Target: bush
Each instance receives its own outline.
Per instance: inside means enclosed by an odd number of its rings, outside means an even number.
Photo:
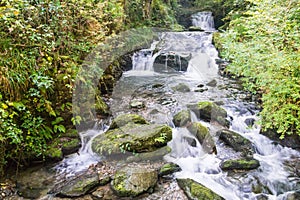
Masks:
[[[232,62],[227,69],[238,76],[243,77],[246,88],[255,93],[258,91],[262,91],[262,103],[263,109],[261,113],[261,124],[263,129],[275,129],[280,133],[282,139],[285,135],[296,134],[300,135],[300,87],[299,80],[300,70],[299,66],[300,60],[300,36],[299,32],[300,26],[300,10],[297,0],[286,1],[282,0],[261,1],[255,0],[246,0],[253,6],[242,15],[230,22],[229,29],[220,35],[221,49],[221,55]]]

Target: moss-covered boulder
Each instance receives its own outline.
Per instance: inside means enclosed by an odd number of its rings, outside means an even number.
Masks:
[[[176,127],[180,127],[184,126],[188,123],[191,122],[191,114],[189,110],[183,110],[174,115],[173,120],[173,122]]]
[[[198,183],[191,179],[177,179],[178,184],[180,187],[182,189],[189,199],[198,200],[224,200],[224,198],[220,196],[208,188],[199,183]]]
[[[134,114],[123,114],[118,116],[112,121],[112,122],[109,129],[113,129],[121,127],[128,124],[148,124],[148,123],[142,116]]]
[[[57,184],[49,193],[61,197],[78,197],[86,194],[99,185],[99,178],[97,172],[92,172],[94,173],[89,173],[81,175],[75,178],[65,182]]]
[[[227,113],[225,109],[222,108],[213,102],[203,101],[205,102],[200,102],[196,104],[192,104],[188,105],[188,108],[192,110],[196,115],[199,118],[205,121],[209,121],[207,122],[213,121],[217,122],[221,125],[227,127],[229,127],[229,121],[225,118],[227,117]]]
[[[188,85],[187,87],[187,85],[183,83],[179,83],[179,84],[173,87],[172,86],[172,90],[179,92],[186,93],[186,92],[190,92],[190,89]]]
[[[172,139],[172,130],[169,126],[165,125],[150,124],[134,124],[130,123],[119,128],[109,130],[103,134],[101,134],[94,138],[92,142],[92,150],[97,154],[106,156],[111,155],[121,155],[129,152],[138,153],[149,152],[154,151],[161,147],[166,146],[167,142]]]
[[[203,150],[207,152],[208,153],[217,153],[215,142],[213,138],[210,134],[208,128],[204,126],[199,122],[195,122],[191,124],[186,128],[198,139],[199,142],[202,146]]]
[[[217,132],[217,135],[219,135],[219,139],[221,139],[225,144],[229,146],[236,151],[242,153],[242,156],[249,156],[251,157],[254,153],[254,149],[252,144],[248,139],[237,133],[233,131],[226,129],[224,129]]]
[[[175,173],[176,172],[181,171],[181,170],[180,166],[174,163],[168,163],[164,165],[160,168],[159,172],[159,176],[163,176]]]
[[[126,166],[116,171],[114,178],[112,182],[112,188],[116,193],[118,196],[125,197],[134,197],[139,195],[152,189],[156,185],[158,178],[158,174],[156,170],[148,168],[148,167],[136,165],[137,166]]]
[[[250,170],[258,168],[260,165],[259,161],[255,159],[251,158],[242,158],[240,159],[226,160],[220,164],[220,168],[223,170]]]

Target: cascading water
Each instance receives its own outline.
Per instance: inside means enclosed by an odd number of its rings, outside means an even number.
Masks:
[[[214,23],[214,19],[212,15],[212,12],[200,12],[191,16],[192,18],[192,22],[193,26],[200,27],[202,30],[207,31],[215,31]]]
[[[57,175],[60,180],[61,176],[66,177],[66,178],[74,176],[78,173],[79,173],[87,169],[90,165],[98,163],[101,159],[92,151],[91,146],[92,139],[98,135],[104,133],[107,128],[107,124],[106,126],[104,122],[97,122],[93,128],[79,133],[82,145],[78,152],[79,153],[72,154],[64,158],[59,164],[54,167],[58,174]]]
[[[138,88],[159,82],[166,87],[164,96],[172,95],[172,98],[176,105],[168,104],[149,103],[146,107],[150,110],[155,109],[168,116],[173,113],[185,108],[188,103],[195,103],[202,100],[211,101],[221,101],[231,119],[231,124],[230,129],[238,133],[248,139],[252,142],[256,151],[253,157],[260,162],[260,168],[244,173],[231,173],[222,171],[220,167],[220,163],[227,158],[238,158],[239,154],[225,147],[223,143],[218,140],[218,135],[215,134],[217,129],[214,124],[200,122],[210,129],[217,146],[218,151],[217,155],[206,153],[198,141],[195,146],[191,146],[185,138],[196,138],[185,128],[173,128],[173,138],[169,145],[173,151],[165,157],[166,160],[178,164],[183,171],[176,173],[176,178],[190,178],[202,184],[228,200],[245,199],[286,199],[289,193],[300,189],[299,178],[286,168],[286,163],[291,159],[299,159],[300,155],[297,151],[274,144],[267,138],[259,133],[260,127],[255,125],[251,127],[246,124],[247,118],[251,121],[256,121],[258,112],[253,103],[246,103],[238,100],[232,95],[232,91],[225,90],[214,87],[203,93],[196,93],[194,92],[184,93],[173,91],[171,88],[178,83],[183,82],[192,88],[205,84],[214,79],[223,84],[232,84],[219,76],[215,61],[218,57],[218,53],[212,43],[212,34],[207,32],[185,32],[177,33],[170,32],[161,34],[161,42],[155,47],[160,49],[160,54],[167,54],[162,72],[171,72],[167,68],[173,67],[168,64],[168,58],[171,54],[182,55],[190,55],[188,67],[185,73],[169,74],[156,73],[153,77],[144,76],[145,69],[140,68],[139,77],[133,76],[129,73],[125,73],[119,84],[123,86],[127,84],[134,85]],[[207,31],[214,31],[212,14],[209,12],[192,15],[193,25],[198,26]],[[117,94],[123,96],[122,102],[116,102],[114,106],[116,113],[126,110],[126,98],[136,98],[137,95],[133,95],[134,88],[130,94],[120,93],[118,89]],[[144,111],[142,114],[151,118],[154,123],[170,123],[169,119],[152,117],[150,112]],[[159,55],[154,58],[152,69],[155,71],[156,59]],[[200,121],[193,113],[193,121]],[[254,187],[261,187],[263,188],[255,192]],[[237,89],[236,93],[241,92]],[[158,100],[151,99],[153,102]]]
[[[218,75],[218,68],[214,60],[218,58],[218,52],[212,44],[212,34],[214,30],[212,14],[208,12],[192,15],[193,25],[200,27],[207,32],[171,32],[161,33],[160,41],[154,42],[150,48],[136,52],[132,58],[133,70],[124,73],[114,89],[110,106],[112,113],[116,116],[121,113],[133,112],[128,105],[133,99],[145,103],[145,108],[138,110],[138,114],[142,115],[152,123],[159,123],[168,124],[173,127],[173,139],[168,145],[172,148],[172,152],[165,156],[165,160],[176,163],[181,167],[182,171],[175,174],[176,178],[190,178],[202,184],[228,200],[245,199],[268,199],[285,200],[290,191],[300,190],[300,178],[295,176],[287,164],[291,159],[300,159],[300,153],[289,148],[285,148],[275,144],[270,140],[259,134],[259,126],[253,125],[251,129],[245,122],[257,120],[258,111],[253,104],[237,100],[234,94],[242,91],[228,88],[235,83]],[[195,137],[185,127],[175,128],[172,122],[172,116],[179,111],[187,108],[188,104],[196,103],[200,101],[209,101],[222,102],[231,120],[230,129],[238,133],[251,141],[256,151],[253,157],[260,162],[260,168],[243,173],[235,172],[223,172],[219,166],[221,162],[228,158],[235,158],[240,155],[227,147],[218,139],[217,131],[220,127],[214,124],[201,121],[202,124],[208,127],[216,144],[217,154],[208,154]],[[90,130],[80,133],[82,147],[78,153],[68,156],[55,167],[59,181],[63,181],[67,178],[85,170],[92,164],[97,164],[101,159],[91,151],[91,142],[94,137],[106,131],[108,123],[103,123]],[[181,92],[173,88],[179,84],[185,84],[192,91]],[[200,122],[195,113],[191,113],[193,122]],[[217,81],[217,87],[206,84],[213,80]],[[196,141],[195,145],[190,145],[186,137]],[[260,190],[252,190],[257,186],[261,186]],[[230,85],[225,90],[223,85]],[[196,92],[199,88],[204,90]],[[149,71],[154,72],[149,75]]]

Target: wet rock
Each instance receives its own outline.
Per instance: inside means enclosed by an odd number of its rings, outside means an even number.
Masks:
[[[92,148],[95,153],[106,156],[111,155],[111,156],[115,155],[123,156],[121,155],[129,152],[138,153],[149,152],[154,151],[161,147],[165,146],[172,138],[172,130],[169,126],[165,125],[161,125],[153,124],[150,125],[146,124],[136,124],[130,123],[117,129],[109,130],[103,134],[101,134],[94,138],[92,142]]]
[[[245,123],[248,127],[252,127],[254,125],[255,121],[255,119],[253,118],[247,118],[246,120],[245,118]]]
[[[148,122],[141,116],[134,114],[124,114],[117,116],[112,122],[109,128],[110,129],[112,129],[119,128],[128,124],[148,124]]]
[[[206,121],[215,121],[222,125],[226,127],[229,127],[229,121],[225,118],[227,117],[227,113],[225,109],[222,108],[216,104],[212,102],[203,101],[205,102],[200,102],[196,104],[194,104],[188,105],[188,108],[192,110],[196,115],[197,117]]]
[[[173,52],[166,52],[168,53],[161,54],[155,59],[153,67],[155,72],[168,72],[185,71],[187,70],[189,61],[191,57],[191,55],[189,54],[180,54]]]
[[[204,31],[201,27],[191,26],[188,28],[188,31]]]
[[[181,170],[180,166],[174,163],[166,163],[168,164],[163,165],[159,171],[159,176],[163,176],[175,173],[176,172],[181,171]]]
[[[208,129],[199,122],[195,122],[191,124],[186,128],[194,135],[195,135],[205,152],[206,151],[208,153],[217,153],[216,148],[216,146],[214,140],[210,134]]]
[[[135,167],[131,166],[126,166],[116,171],[115,176],[114,174],[114,179],[112,182],[112,188],[116,193],[118,196],[125,197],[134,197],[146,192],[152,189],[156,185],[158,178],[158,174],[156,170],[141,166],[137,165]]]
[[[187,137],[185,136],[184,135],[183,140],[187,142],[190,146],[195,147],[197,146],[197,143],[195,139],[191,137]]]
[[[145,104],[141,101],[134,100],[130,102],[130,108],[135,109],[140,109],[145,107]]]
[[[291,135],[284,135],[286,136],[282,139],[279,138],[281,134],[276,132],[275,130],[270,130],[270,129],[265,131],[261,130],[260,134],[262,134],[266,136],[272,140],[282,145],[283,146],[292,148],[298,150],[300,150],[300,139],[299,135],[295,134]]]
[[[237,133],[233,131],[231,131],[227,129],[224,129],[217,132],[217,135],[220,135],[219,138],[220,139],[227,145],[234,149],[235,151],[240,152],[241,152],[243,156],[250,156],[250,157],[254,154],[254,150],[252,144],[249,140]]]
[[[190,92],[190,89],[188,85],[187,87],[187,85],[183,83],[179,83],[179,84],[173,87],[172,86],[172,90],[184,93],[189,92]]]
[[[217,82],[214,78],[213,80],[207,83],[206,85],[212,87],[216,87],[217,86]]]
[[[60,183],[53,188],[49,193],[61,197],[78,197],[86,194],[99,185],[99,178],[97,172],[91,172],[93,173],[89,173],[83,174],[71,180],[67,181],[62,184],[63,183]]]
[[[264,194],[261,194],[255,197],[257,198],[255,199],[260,200],[269,200],[269,197],[268,196]]]
[[[296,191],[291,193],[287,195],[287,196],[286,200],[299,200],[300,198],[300,190],[298,190]]]
[[[160,88],[164,86],[164,85],[160,83],[155,83],[157,84],[153,84],[152,87],[152,88],[156,89],[154,88]]]
[[[62,151],[63,155],[67,155],[78,152],[78,150],[79,150],[81,146],[81,142],[79,138],[70,138],[69,140],[63,143],[62,147]]]
[[[224,200],[224,198],[220,196],[208,188],[199,183],[198,183],[191,179],[177,179],[178,184],[188,197],[189,199],[204,200]]]
[[[255,159],[251,158],[243,158],[239,159],[227,160],[221,163],[220,168],[223,170],[250,170],[258,168],[260,165],[259,161]]]
[[[200,93],[204,92],[208,90],[208,88],[198,88],[193,91],[195,92],[200,92]]]
[[[206,85],[202,84],[197,85],[198,88],[202,88]]]
[[[164,146],[154,151],[145,153],[140,153],[133,156],[128,157],[126,160],[128,162],[134,162],[147,161],[151,161],[162,160],[164,156],[171,152],[173,150],[170,147],[166,146]]]
[[[191,122],[191,114],[189,110],[183,110],[174,115],[173,120],[173,122],[176,127],[180,127],[184,126],[188,123]]]

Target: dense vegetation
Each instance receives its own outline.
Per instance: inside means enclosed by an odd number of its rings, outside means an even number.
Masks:
[[[120,32],[130,28],[147,25],[156,26],[162,26],[166,28],[172,28],[175,23],[174,15],[177,4],[176,0],[169,1],[157,0],[152,1],[146,0],[126,0],[122,1],[116,0],[59,0],[5,0],[0,2],[0,139],[0,176],[8,161],[13,161],[18,164],[23,163],[29,159],[36,158],[43,159],[49,143],[54,138],[72,128],[76,120],[72,116],[72,92],[74,88],[74,82],[77,73],[84,59],[96,45]]]
[[[300,9],[298,0],[272,0],[268,1],[262,0],[246,0],[251,6],[246,10],[237,15],[235,11],[228,15],[232,19],[227,30],[221,34],[219,39],[220,43],[222,56],[231,62],[228,68],[229,71],[237,76],[242,77],[245,82],[245,86],[254,93],[258,92],[262,92],[262,102],[261,123],[264,130],[269,129],[276,130],[280,134],[282,139],[285,135],[296,134],[300,135]]]

